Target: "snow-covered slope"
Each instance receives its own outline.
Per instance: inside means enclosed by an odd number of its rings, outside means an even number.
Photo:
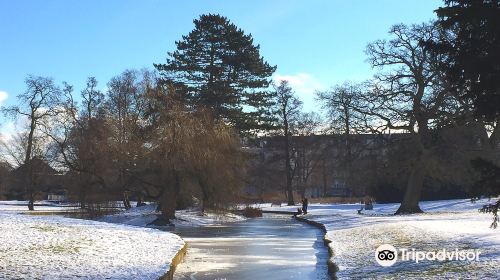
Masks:
[[[12,204],[0,203],[0,279],[152,279],[156,279],[166,273],[170,266],[170,261],[184,245],[184,241],[177,235],[159,230],[112,224],[93,221],[66,218],[59,216],[35,216],[16,213]]]
[[[327,238],[332,241],[330,245],[334,253],[333,262],[340,266],[337,275],[340,279],[362,278],[375,279],[483,279],[496,279],[500,273],[500,229],[493,229],[489,227],[492,220],[491,214],[478,213],[478,209],[489,201],[483,200],[472,203],[466,199],[458,200],[430,201],[421,202],[421,207],[426,213],[422,214],[399,216],[392,215],[400,204],[375,204],[373,211],[364,211],[362,215],[356,214],[361,204],[342,204],[330,205],[314,204],[310,205],[308,214],[302,217],[324,224],[327,230]],[[383,267],[377,264],[374,256],[376,248],[382,244],[390,244],[397,248],[413,248],[424,251],[475,249],[481,252],[480,261],[425,261],[417,263],[409,261],[401,261],[390,267]],[[263,210],[296,210],[297,206],[291,207],[270,207],[266,205],[262,205]]]

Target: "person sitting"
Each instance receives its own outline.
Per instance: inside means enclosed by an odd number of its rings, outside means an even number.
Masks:
[[[295,216],[300,215],[303,213],[301,208],[297,208],[297,214],[296,212]]]
[[[362,214],[363,209],[364,211],[364,207],[365,206],[361,205],[361,208],[357,210],[357,211],[358,214]]]

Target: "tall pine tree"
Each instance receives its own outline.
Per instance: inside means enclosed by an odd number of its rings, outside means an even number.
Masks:
[[[156,68],[160,71],[163,81],[172,84],[187,103],[193,106],[203,106],[212,110],[215,117],[229,123],[242,133],[256,130],[272,128],[273,119],[270,110],[271,95],[269,88],[271,77],[277,67],[268,64],[259,53],[259,45],[254,45],[251,34],[246,34],[224,16],[209,14],[194,20],[195,28],[187,36],[183,36],[181,40],[176,42],[177,50],[168,53],[166,64],[155,64]]]
[[[437,46],[448,55],[450,61],[444,67],[444,71],[452,83],[464,98],[473,102],[476,116],[483,117],[491,121],[500,119],[500,0],[444,0],[445,6],[436,10],[441,26],[454,33],[454,39],[450,42],[442,42]]]
[[[441,26],[454,34],[452,42],[442,42],[436,45],[435,49],[444,53],[449,57],[449,63],[445,64],[442,70],[447,74],[447,78],[465,100],[472,102],[476,118],[490,126],[489,138],[485,146],[487,155],[470,162],[479,174],[479,180],[477,181],[474,195],[482,195],[494,196],[500,194],[500,161],[496,155],[500,144],[500,0],[444,0],[445,6],[436,10]],[[495,203],[486,205],[482,208],[482,212],[492,212],[494,216],[492,227],[497,227],[499,219],[498,212],[500,205],[500,198]]]

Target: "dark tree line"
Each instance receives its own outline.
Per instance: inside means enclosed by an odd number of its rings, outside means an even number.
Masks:
[[[435,51],[447,55],[448,61],[440,67],[446,74],[447,80],[453,85],[451,90],[457,94],[472,114],[468,118],[485,125],[488,129],[488,135],[484,134],[483,141],[487,151],[485,155],[474,160],[473,165],[481,174],[479,182],[476,187],[480,189],[477,193],[490,194],[497,194],[500,190],[500,162],[494,156],[500,141],[500,0],[444,0],[445,5],[436,10],[439,19],[438,24],[448,32],[453,33],[453,39],[432,44]],[[500,201],[484,207],[482,211],[493,212],[495,218],[492,226],[496,227],[498,220],[497,213]]]

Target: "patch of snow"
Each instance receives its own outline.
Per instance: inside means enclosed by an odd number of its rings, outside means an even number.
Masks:
[[[54,215],[46,216],[35,216],[16,213],[15,203],[8,203],[2,202],[0,206],[0,232],[1,236],[0,249],[0,279],[7,279],[157,279],[166,273],[169,269],[171,260],[184,245],[184,242],[178,235],[153,229],[142,228],[77,219],[72,219]]]
[[[152,204],[147,205],[139,207],[134,207],[128,210],[125,210],[115,214],[109,215],[104,216],[97,220],[104,222],[118,224],[123,224],[137,226],[141,227],[145,227],[156,219],[157,217],[156,205]]]
[[[176,219],[172,220],[172,223],[176,226],[196,226],[194,227],[202,226],[215,225],[227,222],[240,221],[244,219],[242,216],[236,215],[229,213],[218,213],[208,212],[202,213],[196,209],[189,209],[187,210],[180,210],[176,211]],[[155,203],[140,207],[136,207],[111,215],[107,215],[99,219],[99,221],[111,223],[124,224],[145,227],[156,227],[149,224],[155,220],[160,213],[156,211],[157,206]]]
[[[209,212],[201,213],[197,210],[193,209],[186,210],[182,210],[176,211],[176,220],[173,221],[176,226],[203,226],[216,225],[229,222],[233,222],[245,220],[244,216],[237,215],[230,213],[219,213]]]

